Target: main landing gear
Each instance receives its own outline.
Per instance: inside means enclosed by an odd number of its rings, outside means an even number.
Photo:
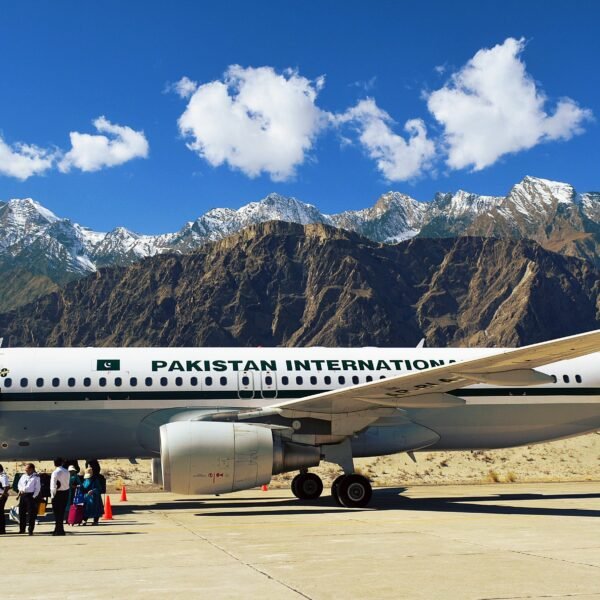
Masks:
[[[361,475],[354,473],[339,476],[333,483],[331,489],[332,496],[338,505],[348,508],[361,508],[367,506],[371,499],[372,495],[372,488],[368,479]]]
[[[372,488],[369,480],[361,475],[355,473],[340,476],[332,483],[331,494],[338,505],[348,508],[361,508],[367,506],[371,499],[372,495]],[[321,496],[323,489],[323,483],[319,476],[313,473],[305,472],[301,472],[293,478],[291,486],[292,493],[298,498],[304,500],[314,500]]]
[[[304,500],[312,500],[320,497],[323,490],[323,484],[321,479],[317,474],[306,472],[301,472],[293,478],[291,485],[292,493],[298,498]]]

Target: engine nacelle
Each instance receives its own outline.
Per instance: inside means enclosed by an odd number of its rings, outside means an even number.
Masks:
[[[320,459],[319,448],[290,443],[283,440],[271,429],[251,424],[192,421],[179,421],[160,426],[163,484],[165,490],[183,494],[218,494],[247,489],[269,483],[272,474],[319,465]]]

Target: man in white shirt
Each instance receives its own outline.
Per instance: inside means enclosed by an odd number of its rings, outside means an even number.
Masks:
[[[54,463],[56,468],[51,475],[50,487],[55,525],[53,536],[64,536],[64,518],[66,506],[68,500],[70,475],[64,464],[64,459],[60,458],[55,458]]]
[[[29,535],[33,535],[37,515],[38,503],[41,487],[39,475],[35,471],[35,467],[31,462],[25,466],[25,475],[22,475],[18,482],[19,498],[19,517],[20,533],[24,534],[27,525]]]
[[[6,534],[5,523],[5,518],[4,509],[8,496],[10,489],[10,482],[8,476],[5,472],[2,465],[0,465],[0,534]]]

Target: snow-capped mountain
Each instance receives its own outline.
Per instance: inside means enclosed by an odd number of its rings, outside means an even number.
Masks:
[[[271,220],[287,221],[303,224],[322,223],[353,231],[379,243],[394,243],[413,237],[449,237],[468,235],[534,239],[549,249],[585,258],[600,264],[600,192],[578,194],[570,184],[531,177],[526,177],[512,188],[506,197],[484,196],[460,190],[454,193],[438,193],[431,202],[421,202],[399,192],[389,192],[381,196],[372,207],[335,214],[324,214],[313,205],[274,193],[259,201],[247,204],[238,209],[214,208],[175,232],[155,236],[138,234],[119,226],[109,232],[96,232],[53,213],[31,198],[0,202],[0,273],[21,270],[59,284],[93,272],[101,266],[130,264],[147,257],[166,252],[189,253],[208,241],[215,241],[251,225]]]

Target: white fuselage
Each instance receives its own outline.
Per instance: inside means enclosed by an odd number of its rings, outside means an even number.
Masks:
[[[93,458],[148,457],[157,455],[158,427],[169,420],[214,412],[263,407],[279,402],[394,375],[500,353],[499,349],[370,348],[348,349],[312,348],[132,348],[0,349],[0,460],[47,459],[56,455]],[[464,406],[445,409],[414,409],[401,411],[403,420],[409,419],[438,433],[441,440],[429,449],[492,448],[538,442],[600,430],[600,352],[577,359],[550,364],[538,370],[556,377],[556,383],[524,388],[475,385],[454,392],[466,401]],[[372,447],[358,436],[355,455],[379,454],[385,446]],[[394,416],[374,424],[381,427],[394,427]]]

